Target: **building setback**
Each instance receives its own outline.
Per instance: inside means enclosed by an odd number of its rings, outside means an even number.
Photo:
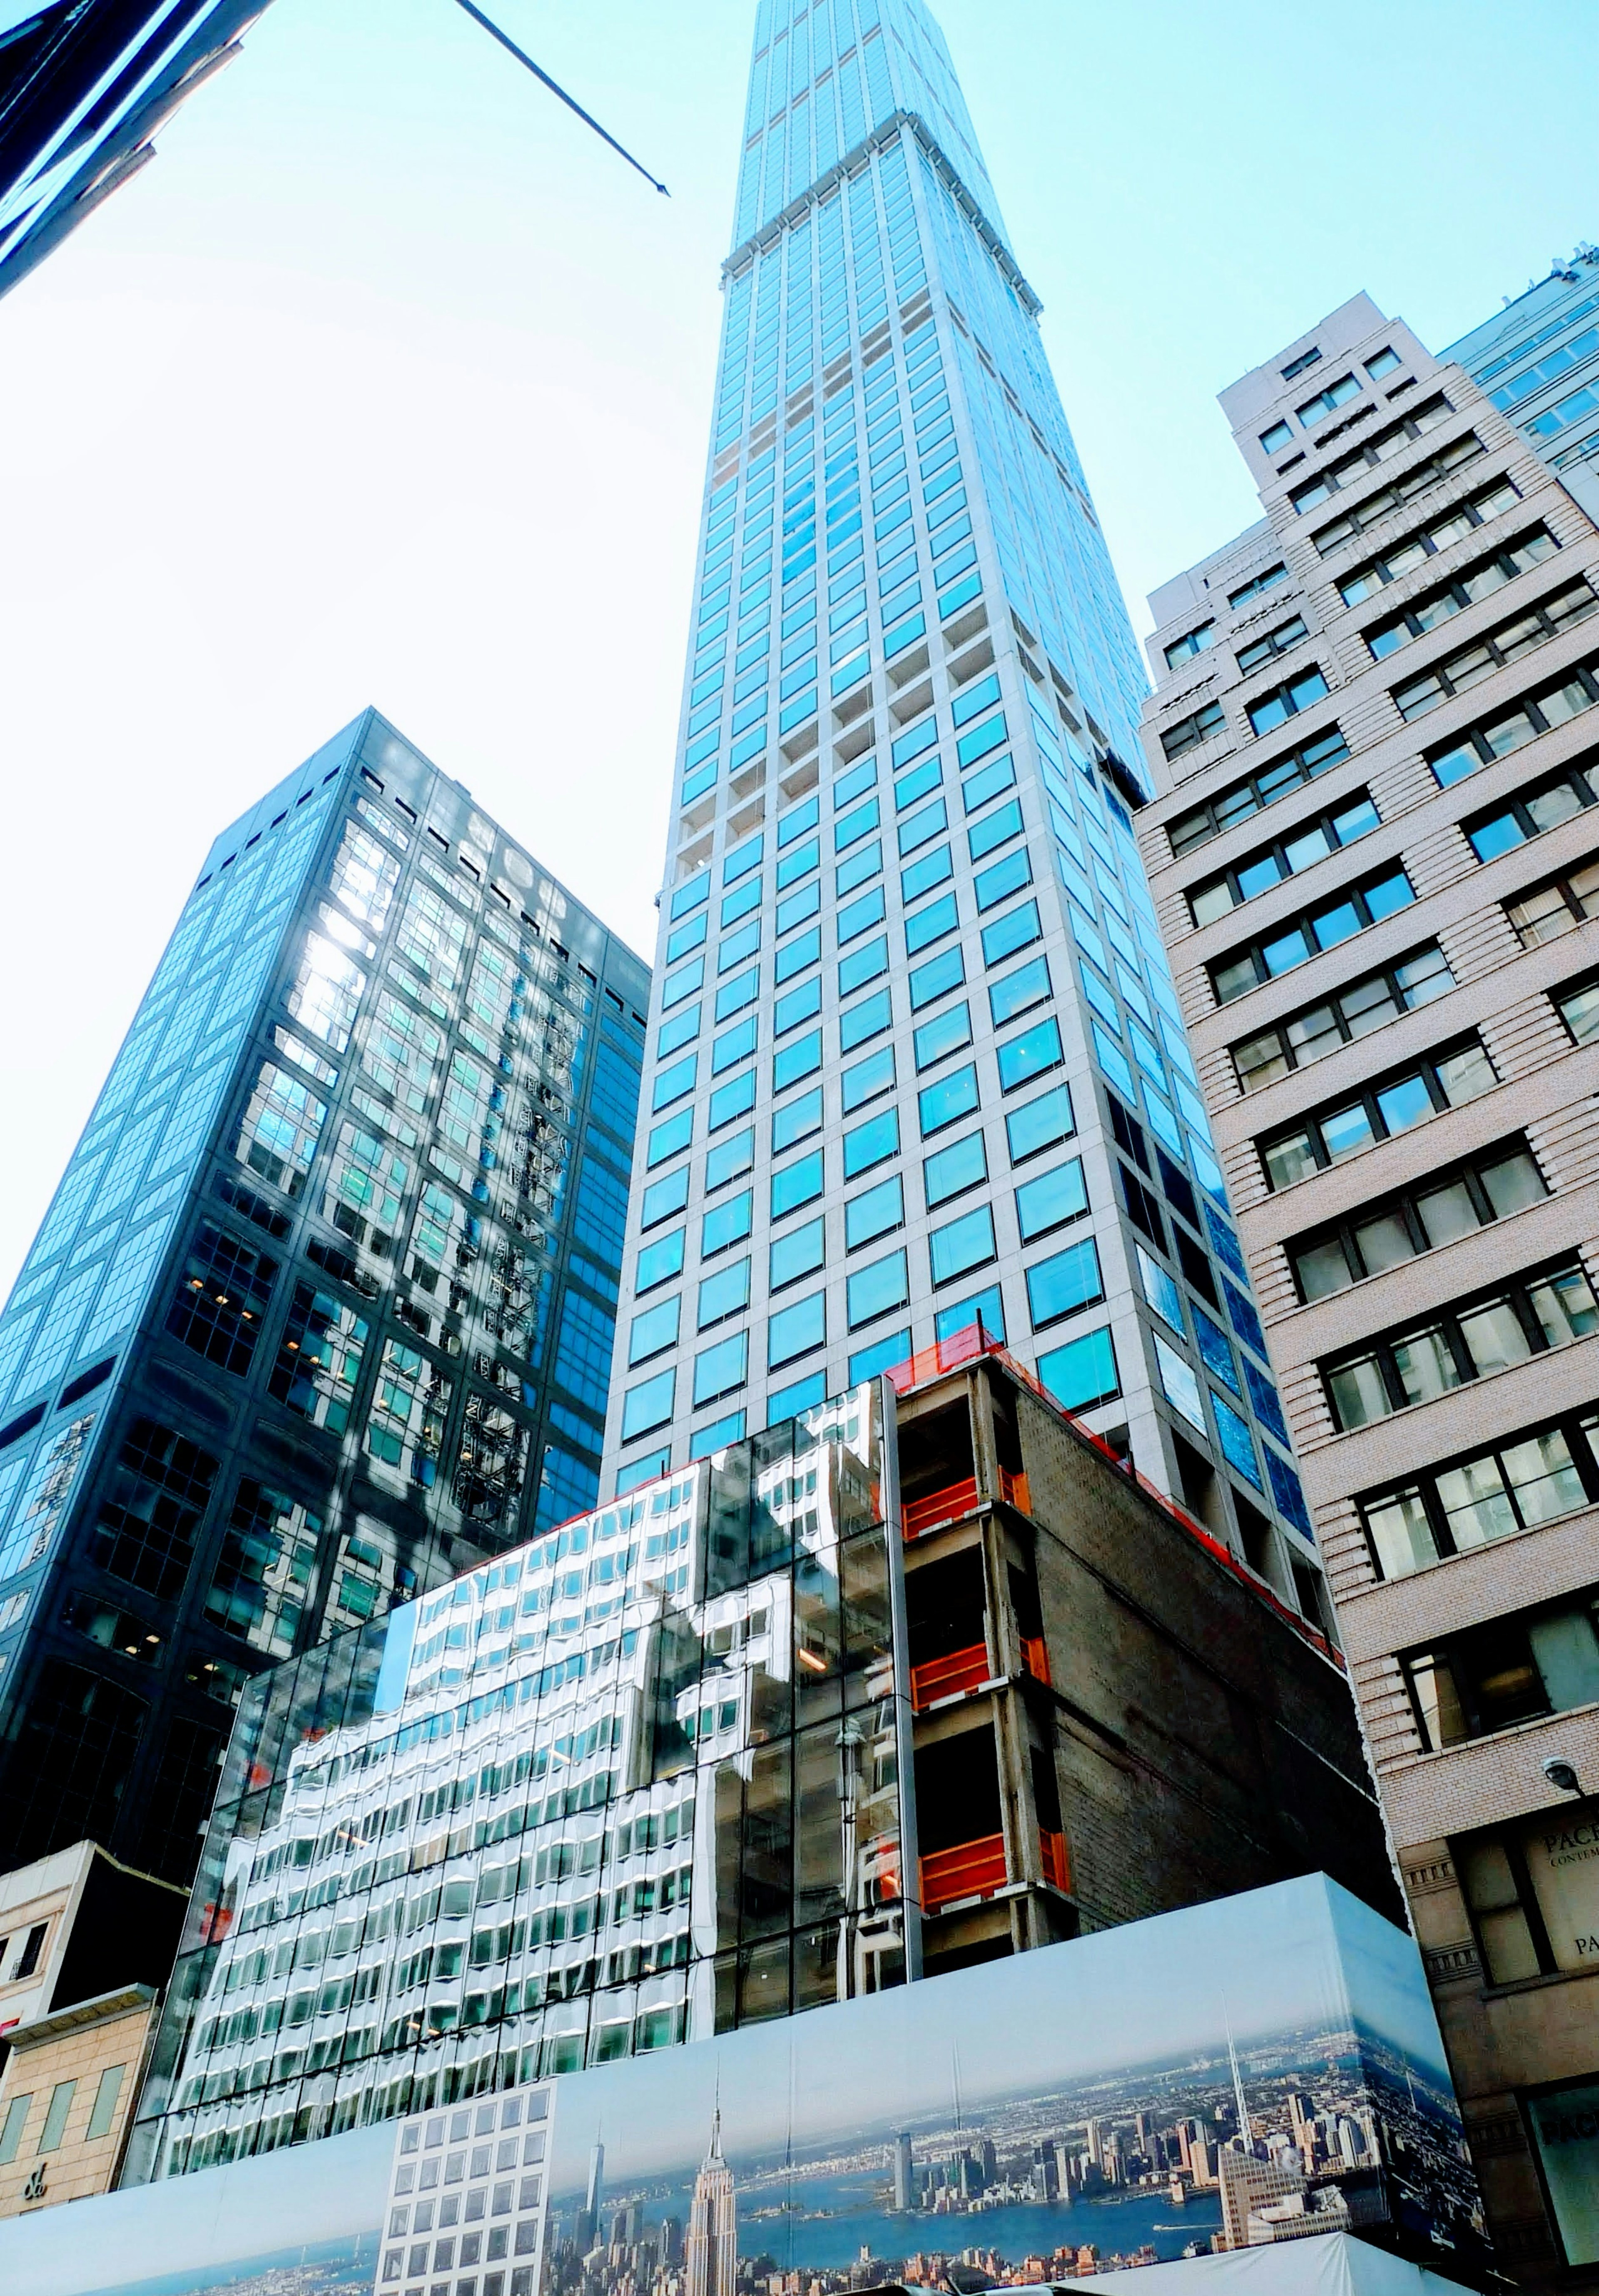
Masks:
[[[1471,379],[1359,295],[1221,395],[1266,518],[1156,594],[1145,751],[1160,794],[1139,820],[1140,838],[1283,1398],[1502,2263],[1528,2284],[1595,2287],[1591,2149],[1580,2150],[1599,2095],[1599,2004],[1587,1978],[1599,1927],[1599,1310],[1593,1287],[1599,1217],[1599,940],[1587,928],[1599,898],[1599,532],[1521,433]],[[1487,380],[1534,355],[1549,315],[1540,289],[1519,351],[1496,321]]]
[[[215,842],[0,1319],[0,1866],[92,1836],[128,1862],[187,1884],[238,1693],[251,1673],[568,1515],[595,1496],[648,980],[646,968],[375,713],[368,710]]]
[[[1347,1682],[1324,1641],[1226,1549],[1131,1477],[976,1332],[881,1381],[622,1496],[252,1683],[242,1704],[129,2160],[134,2179],[166,2177],[808,2009],[1306,1873],[1325,1871],[1391,1918],[1401,1910]],[[713,2292],[729,2273],[714,2153],[685,2244]],[[603,2159],[590,2162],[585,2243],[604,2235]]]
[[[808,12],[762,0],[750,83],[666,867],[641,1154],[632,1203],[605,1489],[625,1489],[840,1390],[980,1317],[1047,1386],[1312,1617],[1320,1617],[1319,1568],[1129,824],[1142,667],[1040,340],[1037,301],[1013,258],[941,34],[921,0]]]

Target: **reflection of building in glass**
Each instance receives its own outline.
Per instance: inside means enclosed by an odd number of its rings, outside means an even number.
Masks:
[[[721,2149],[721,2116],[718,2109],[714,2119],[709,2149],[695,2179],[685,2248],[685,2296],[734,2296],[738,2266],[736,2205],[733,2177]]]
[[[648,979],[636,960],[374,713],[366,713],[215,841],[4,1312],[0,1340],[0,1864],[94,1835],[126,1859],[187,1883],[235,1699],[250,1675],[488,1557],[594,1496]]]
[[[250,1685],[241,1710],[132,2154],[134,2175],[168,2174],[840,2000],[1309,1870],[1326,1870],[1385,1911],[1393,1891],[1345,1685],[1320,1640],[1191,1523],[1136,1482],[1002,1357],[969,1339],[890,1383],[875,1382],[574,1520]],[[600,2161],[566,2270],[603,2243],[629,2195],[605,2193]],[[997,2188],[992,2152],[974,2150],[944,2206],[965,2205]],[[1094,2174],[1116,2185],[1128,2148],[1107,2132]]]
[[[801,1423],[582,1518],[397,1612],[388,1625],[328,1646],[248,1693],[222,1793],[228,1811],[208,1851],[188,1999],[167,2046],[181,2046],[156,2173],[385,2117],[416,2103],[419,2072],[439,2099],[651,2049],[790,2006],[791,1974],[801,2006],[900,1981],[904,1964],[898,1819],[901,1715],[895,1691],[889,1551],[881,1516],[875,1390],[866,1389]],[[595,2153],[591,2238],[601,2229],[603,2158]]]

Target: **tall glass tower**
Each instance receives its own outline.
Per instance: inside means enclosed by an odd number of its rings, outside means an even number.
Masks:
[[[249,1677],[511,1547],[595,1498],[648,981],[644,964],[376,713],[368,710],[215,840],[0,1318],[0,1869],[92,1835],[128,1862],[187,1882],[237,1700]]]
[[[1014,259],[941,35],[921,0],[761,0],[757,18],[672,811],[603,1488],[619,1491],[832,1395],[980,1318],[1049,1389],[1304,1609],[1319,1610],[1319,1569],[1129,820],[1143,672],[1105,545],[1037,335],[1038,304]]]

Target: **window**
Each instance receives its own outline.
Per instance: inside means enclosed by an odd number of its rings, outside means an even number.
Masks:
[[[819,1217],[772,1241],[769,1249],[769,1289],[775,1292],[824,1266],[825,1259],[824,1221]]]
[[[920,1026],[914,1033],[913,1041],[915,1064],[919,1072],[971,1044],[972,1035],[969,1004],[963,1001]]]
[[[0,2165],[8,2165],[16,2159],[33,2099],[32,2092],[7,2098],[4,2119],[0,2120]]]
[[[825,1342],[825,1294],[819,1291],[772,1315],[768,1320],[768,1369],[776,1369]]]
[[[249,1370],[277,1269],[277,1263],[207,1223],[201,1225],[193,1241],[167,1321],[167,1329],[205,1359],[241,1376]]]
[[[675,1345],[677,1341],[681,1301],[676,1296],[635,1316],[630,1327],[627,1361],[631,1367]]]
[[[1419,1734],[1425,1750],[1434,1752],[1538,1718],[1599,1702],[1599,1590],[1591,1588],[1580,1595],[1501,1618],[1402,1656],[1401,1661]]]
[[[1431,632],[1458,612],[1492,594],[1519,575],[1552,556],[1559,545],[1546,528],[1541,526],[1463,570],[1453,580],[1418,595],[1402,613],[1370,627],[1363,634],[1373,659],[1383,660],[1412,641]]]
[[[300,1078],[273,1062],[263,1063],[242,1121],[234,1152],[241,1163],[292,1198],[300,1194],[328,1108]]]
[[[341,1300],[304,1283],[297,1285],[269,1382],[271,1394],[313,1424],[341,1435],[349,1425],[354,1393],[368,1335],[367,1322]]]
[[[1368,791],[1352,793],[1336,810],[1300,821],[1271,845],[1251,853],[1224,874],[1195,888],[1189,896],[1190,911],[1196,927],[1208,924],[1243,903],[1368,835],[1381,826],[1381,818]]]
[[[1216,799],[1170,823],[1168,832],[1174,857],[1178,858],[1292,793],[1349,755],[1346,741],[1335,727],[1302,747],[1259,769],[1255,775],[1221,792]]]
[[[991,985],[988,993],[992,1021],[1000,1027],[1032,1006],[1050,999],[1053,990],[1047,959],[1042,955]]]
[[[924,1192],[927,1208],[931,1210],[987,1180],[988,1164],[984,1135],[980,1128],[923,1160]]]
[[[1042,1384],[1062,1408],[1071,1413],[1083,1413],[1116,1398],[1120,1392],[1113,1341],[1108,1326],[1076,1338],[1063,1346],[1038,1356],[1037,1369]]]
[[[1599,597],[1585,580],[1578,579],[1471,644],[1446,657],[1428,670],[1392,689],[1392,699],[1407,723],[1428,712],[1599,611]]]
[[[1599,2262],[1599,2232],[1594,2213],[1594,2194],[1599,2187],[1599,2082],[1589,2080],[1539,2090],[1522,2102],[1550,2210],[1566,2263],[1572,2267]],[[1587,1845],[1578,1820],[1591,1821],[1592,1804],[1569,1820],[1535,1831],[1529,1835],[1529,1857],[1540,1852],[1539,1883],[1555,1854]],[[1563,1892],[1558,1893],[1565,1919],[1557,1919],[1562,1951],[1569,1956],[1578,1941],[1596,1933],[1595,1915],[1579,1883],[1574,1905]],[[1547,1923],[1541,1923],[1546,1939],[1552,1932]]]
[[[1488,862],[1594,805],[1596,794],[1587,772],[1574,765],[1562,768],[1488,812],[1461,824],[1480,863]]]
[[[702,1259],[711,1257],[750,1234],[752,1218],[752,1193],[747,1190],[718,1205],[709,1210],[702,1216],[701,1253]]]
[[[964,984],[965,977],[963,948],[957,943],[926,964],[911,971],[909,976],[910,1009],[914,1013]]]
[[[1465,730],[1438,750],[1426,753],[1429,766],[1440,786],[1448,787],[1493,760],[1511,753],[1548,731],[1590,709],[1599,699],[1599,657],[1565,670],[1554,685],[1538,690],[1490,718]]]
[[[1575,1043],[1583,1046],[1599,1037],[1599,980],[1590,980],[1554,993],[1555,1007]]]
[[[1441,950],[1432,943],[1334,993],[1331,997],[1231,1048],[1240,1091],[1250,1094],[1324,1057],[1392,1020],[1451,991],[1456,984]]]
[[[1523,948],[1534,947],[1571,931],[1599,913],[1599,856],[1594,856],[1563,875],[1505,905],[1505,914]]]
[[[1538,1166],[1522,1139],[1516,1139],[1459,1166],[1442,1168],[1400,1195],[1365,1206],[1333,1227],[1318,1230],[1290,1242],[1287,1248],[1300,1300],[1311,1302],[1445,1244],[1544,1199],[1547,1192]]]
[[[748,1373],[748,1331],[740,1332],[694,1356],[693,1405],[695,1408],[735,1391],[745,1383]]]
[[[1318,348],[1313,347],[1291,361],[1280,373],[1283,381],[1291,381],[1320,361],[1322,355]]]
[[[419,1485],[430,1486],[436,1480],[437,1464],[450,1395],[450,1383],[420,1351],[391,1337],[386,1340],[370,1408],[365,1439],[370,1455]]]
[[[1508,1283],[1372,1341],[1321,1366],[1335,1425],[1344,1432],[1599,1331],[1599,1309],[1579,1261],[1575,1259]]]
[[[774,1220],[785,1217],[791,1210],[822,1194],[824,1186],[824,1156],[821,1149],[770,1175],[770,1214]]]
[[[250,1477],[241,1480],[204,1605],[207,1619],[270,1656],[283,1658],[293,1652],[304,1610],[311,1594],[324,1529],[324,1517]]]
[[[1089,1208],[1081,1160],[1073,1159],[1047,1171],[1015,1188],[1015,1198],[1020,1234],[1023,1243],[1030,1243],[1085,1216]]]
[[[1579,1421],[1559,1422],[1428,1472],[1365,1499],[1361,1510],[1378,1575],[1390,1578],[1580,1510],[1599,1489],[1592,1447],[1599,1420],[1591,1414]]]
[[[975,1110],[980,1101],[976,1067],[969,1064],[922,1089],[918,1095],[920,1134],[924,1139]],[[897,1127],[894,1145],[898,1147]]]
[[[1092,1236],[1038,1262],[1027,1270],[1026,1279],[1033,1330],[1039,1330],[1077,1313],[1103,1298],[1103,1292],[1097,1250]]]
[[[1286,722],[1288,718],[1326,697],[1329,688],[1319,667],[1312,666],[1294,677],[1248,704],[1247,713],[1251,728],[1257,736],[1264,735]]]
[[[134,1421],[99,1513],[92,1540],[92,1557],[99,1568],[158,1598],[176,1597],[188,1575],[197,1533],[218,1468],[218,1461],[181,1436],[144,1417]]]
[[[1029,899],[984,929],[980,937],[985,969],[1000,964],[1041,938],[1042,930],[1037,901]]]
[[[897,1174],[845,1203],[845,1247],[849,1252],[904,1225],[903,1180]]]
[[[931,1230],[928,1240],[931,1278],[935,1289],[992,1261],[997,1255],[992,1210],[985,1203],[944,1226]]]
[[[1175,759],[1209,739],[1226,726],[1226,717],[1221,703],[1213,700],[1163,731],[1160,737],[1167,759]]]
[[[1413,902],[1415,897],[1404,869],[1392,864],[1382,874],[1353,887],[1314,912],[1281,922],[1265,938],[1242,952],[1213,963],[1209,969],[1217,1002],[1223,1005],[1304,963],[1316,955],[1339,946]]]
[[[1063,1083],[1011,1112],[1005,1118],[1007,1143],[1012,1164],[1020,1164],[1070,1136],[1076,1128],[1069,1085]]]
[[[1232,610],[1236,611],[1285,579],[1287,571],[1285,564],[1280,562],[1270,566],[1236,589],[1228,594],[1228,604]]]
[[[1278,420],[1265,433],[1259,434],[1259,443],[1263,451],[1268,455],[1276,455],[1292,444],[1294,435],[1291,425],[1284,420]]]
[[[626,1443],[669,1422],[674,1411],[676,1369],[670,1366],[653,1377],[625,1390],[623,1404],[621,1439]]]
[[[1521,498],[1509,479],[1499,479],[1466,502],[1460,503],[1425,527],[1418,529],[1339,579],[1338,587],[1345,603],[1351,606],[1378,594],[1384,586],[1414,571],[1430,555],[1447,548]]]
[[[1163,649],[1168,668],[1175,670],[1206,650],[1215,642],[1216,631],[1215,620],[1208,620],[1183,636]]]
[[[840,1014],[840,1052],[847,1053],[883,1032],[892,1025],[891,991],[884,988]]]
[[[115,2119],[117,2106],[127,2068],[125,2064],[108,2067],[102,2071],[85,2134],[87,2140],[94,2141],[103,2137],[111,2133]]]
[[[909,1299],[908,1255],[901,1249],[854,1272],[847,1280],[847,1298],[849,1326],[853,1330],[887,1312],[904,1306]]]
[[[1474,1039],[1434,1054],[1413,1067],[1399,1070],[1349,1099],[1325,1106],[1288,1131],[1260,1142],[1260,1152],[1269,1188],[1278,1191],[1379,1141],[1397,1136],[1436,1113],[1458,1106],[1492,1088],[1498,1080],[1482,1047]]]
[[[822,1088],[818,1086],[808,1093],[798,1095],[775,1111],[772,1120],[772,1145],[774,1152],[779,1153],[822,1128],[824,1107]]]
[[[1289,651],[1307,637],[1308,630],[1302,617],[1296,615],[1239,651],[1236,656],[1239,670],[1247,676]]]
[[[1360,389],[1359,381],[1352,373],[1338,379],[1295,410],[1300,423],[1307,429],[1312,428],[1335,409],[1357,396]]]
[[[1058,1022],[1051,1014],[996,1047],[996,1062],[1003,1095],[1022,1088],[1062,1062],[1064,1056]]]
[[[1292,490],[1289,499],[1297,513],[1303,514],[1337,491],[1360,482],[1367,468],[1406,452],[1414,441],[1447,420],[1455,410],[1440,393],[1415,407],[1400,421],[1365,439],[1363,445],[1324,468],[1318,477]],[[1469,445],[1478,455],[1483,451],[1473,436],[1455,443],[1433,459],[1441,478],[1453,464],[1446,460],[1452,455],[1456,463],[1471,458],[1461,451]],[[1384,491],[1399,502],[1418,489],[1415,483],[1421,473],[1414,470],[1399,486]]]

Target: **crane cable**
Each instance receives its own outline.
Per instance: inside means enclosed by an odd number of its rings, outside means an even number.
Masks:
[[[653,177],[646,168],[612,136],[501,29],[471,0],[457,0],[457,4],[603,139],[662,195],[670,196],[666,185]]]

